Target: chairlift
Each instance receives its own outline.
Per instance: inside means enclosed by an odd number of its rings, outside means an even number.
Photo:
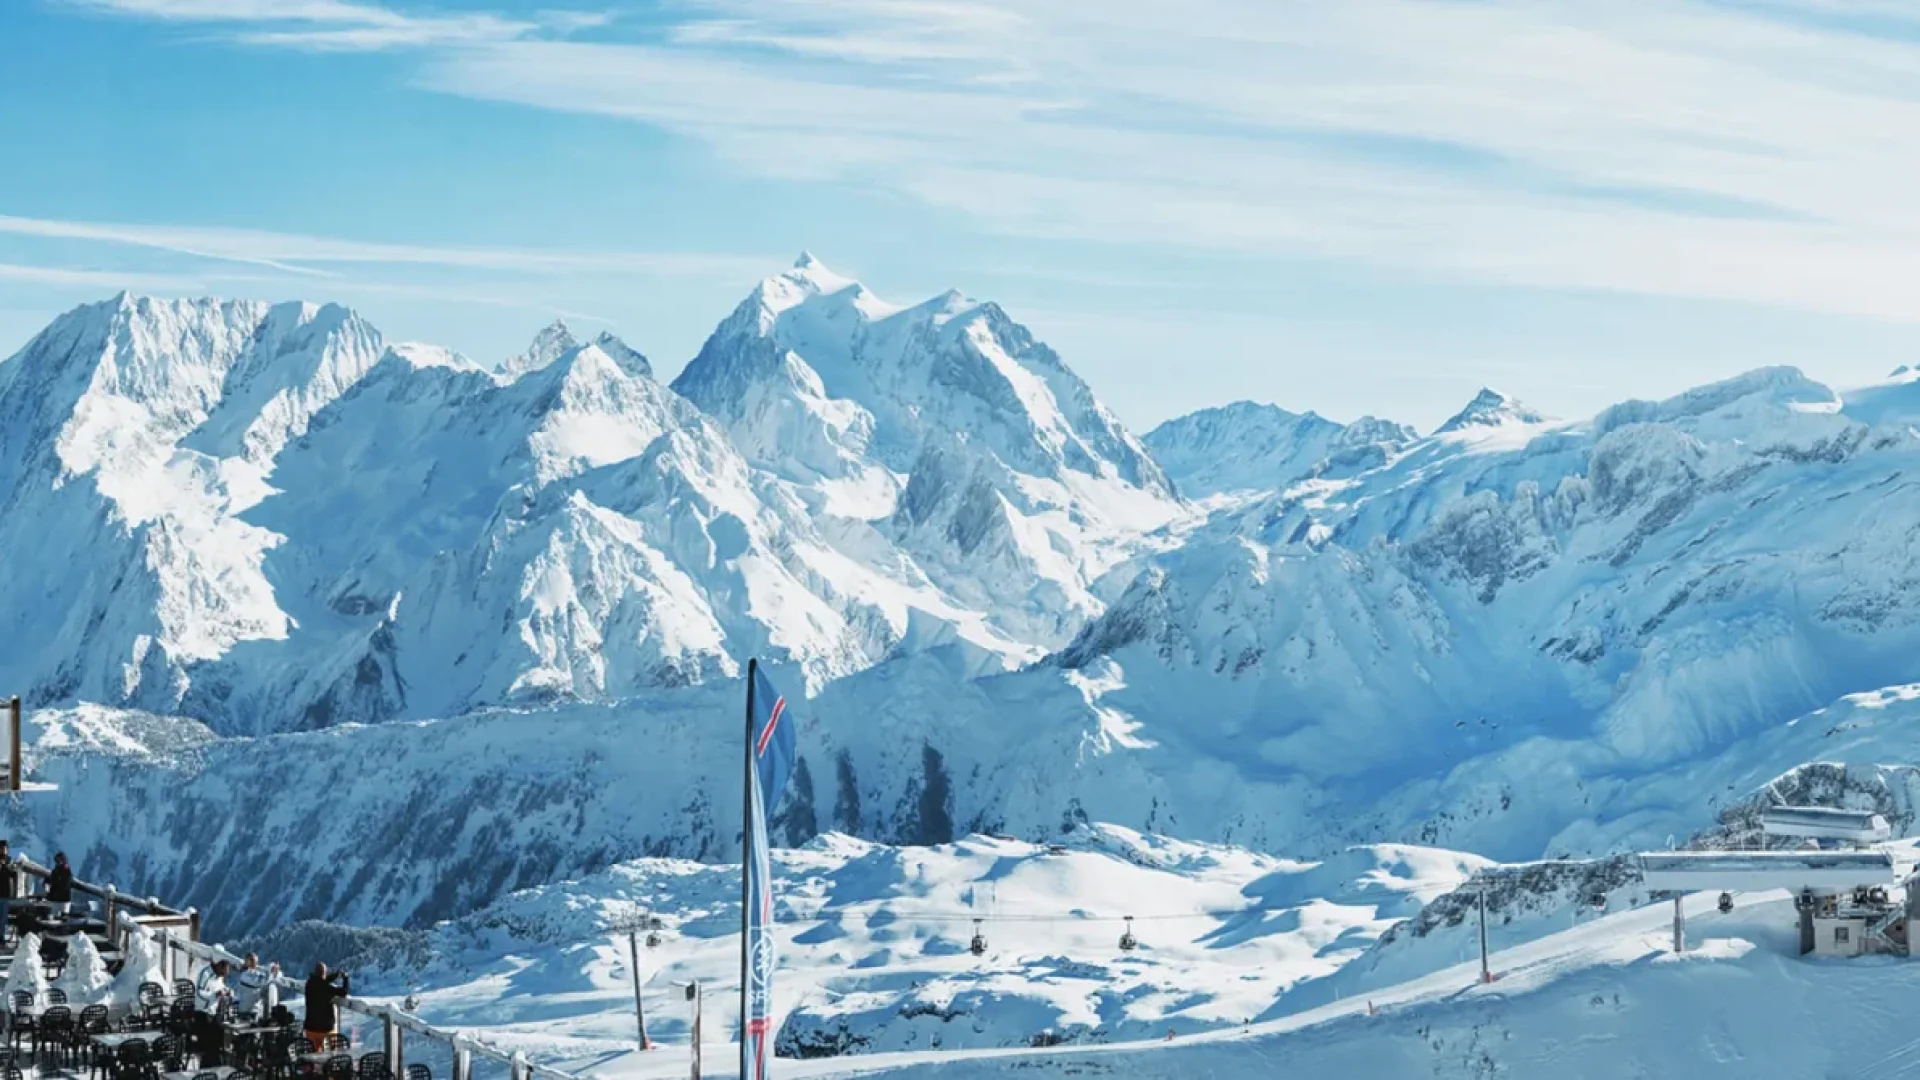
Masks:
[[[1605,891],[1594,891],[1587,896],[1587,903],[1589,907],[1595,910],[1605,910],[1608,905],[1608,899]]]
[[[656,931],[649,931],[645,940],[645,945],[649,948],[657,948],[663,943],[662,935]]]
[[[1138,943],[1132,929],[1133,917],[1128,915],[1125,919],[1126,926],[1118,944],[1122,951],[1132,951],[1137,947]]]
[[[971,953],[976,957],[984,955],[987,950],[987,940],[982,931],[982,920],[975,918],[973,922],[973,933],[969,948]]]
[[[1734,907],[1734,902],[1730,892],[1723,892],[1718,896],[1717,907],[1718,911],[1723,915],[1731,913]]]

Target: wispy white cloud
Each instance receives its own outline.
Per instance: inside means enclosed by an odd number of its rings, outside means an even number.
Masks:
[[[258,230],[206,227],[92,222],[0,215],[0,235],[92,242],[157,250],[209,259],[265,267],[292,274],[338,276],[319,267],[392,264],[527,274],[616,273],[638,276],[706,276],[732,279],[761,272],[775,263],[770,257],[723,254],[664,252],[585,252],[531,249],[468,248],[384,243]]]
[[[1361,260],[1524,283],[1732,299],[1905,319],[1920,313],[1920,203],[1909,191],[1920,166],[1920,44],[1831,24],[1823,3],[1749,9],[1706,3],[1574,6],[1512,1],[1357,0],[1325,5],[1278,5],[1232,0],[1005,0],[944,4],[854,0],[710,0],[658,45],[517,41],[435,55],[422,82],[454,94],[635,119],[700,139],[743,166],[774,175],[845,180],[886,187],[1019,234]]]
[[[105,290],[142,289],[171,292],[186,292],[201,288],[201,279],[190,276],[81,269],[0,262],[0,281]]]
[[[1525,0],[1346,0],[1318,5],[1212,0],[683,0],[642,40],[563,41],[565,32],[602,24],[597,15],[449,13],[360,0],[67,0],[94,9],[175,21],[217,22],[253,45],[420,49],[419,82],[450,94],[629,119],[697,139],[746,170],[777,177],[850,182],[896,192],[1015,235],[1349,260],[1502,282],[1735,300],[1905,320],[1920,312],[1920,203],[1909,192],[1920,169],[1920,42],[1911,34],[1873,35],[1874,20],[1913,21],[1911,5],[1891,1],[1554,5]],[[331,261],[324,241],[283,237],[269,244],[201,231],[157,244],[310,267]],[[536,265],[536,253],[473,252],[419,260]],[[352,245],[366,261],[413,261],[412,248]]]
[[[68,6],[103,14],[226,27],[232,39],[249,45],[287,47],[313,51],[384,51],[511,41],[543,34],[563,35],[604,25],[612,18],[605,12],[552,10],[525,16],[484,12],[453,12],[401,8],[357,0],[63,0]]]

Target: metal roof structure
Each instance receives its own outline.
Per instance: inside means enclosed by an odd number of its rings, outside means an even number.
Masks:
[[[1817,807],[1781,807],[1767,809],[1762,818],[1763,830],[1767,835],[1840,840],[1869,843],[1888,839],[1892,834],[1886,818],[1869,811],[1857,811]]]
[[[1849,889],[1864,886],[1892,887],[1898,883],[1892,854],[1881,851],[1680,851],[1641,854],[1640,861],[1646,887],[1657,891],[1680,892],[1703,890],[1754,891],[1777,889]]]

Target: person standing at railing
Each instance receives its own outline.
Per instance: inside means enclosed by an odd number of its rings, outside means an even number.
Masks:
[[[68,914],[72,900],[72,893],[74,876],[66,854],[62,852],[56,854],[54,866],[47,876],[45,898],[52,907],[54,915],[63,917]]]
[[[231,967],[227,960],[219,959],[203,968],[196,981],[195,998],[196,1002],[195,1031],[198,1052],[202,1066],[219,1066],[224,1041],[221,1026],[221,1013],[231,1007],[232,995],[225,981]]]
[[[8,841],[0,838],[0,943],[4,943],[11,933],[13,900],[17,899],[18,885],[18,876],[9,847]]]
[[[236,978],[237,987],[234,998],[234,1006],[241,1013],[263,1018],[269,1013],[276,1002],[270,999],[277,996],[275,980],[280,972],[276,963],[269,968],[260,967],[257,955],[249,952],[244,959],[242,968]]]
[[[334,1032],[337,1025],[336,1005],[338,1001],[350,995],[350,977],[345,971],[330,975],[324,962],[317,962],[305,984],[306,1015],[304,1021],[304,1031],[315,1053],[321,1053],[325,1048],[326,1036]]]

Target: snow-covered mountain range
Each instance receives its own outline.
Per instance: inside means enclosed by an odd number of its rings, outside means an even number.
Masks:
[[[301,918],[422,929],[484,909],[511,891],[594,877],[631,859],[726,860],[737,837],[738,674],[757,655],[795,698],[802,760],[776,828],[790,846],[832,833],[838,845],[1042,844],[1092,828],[1234,849],[1242,870],[1416,843],[1506,860],[1598,856],[1712,828],[1783,777],[1827,776],[1826,792],[1912,820],[1920,566],[1920,382],[1912,372],[1841,394],[1787,368],[1748,372],[1663,401],[1628,401],[1587,420],[1556,420],[1487,389],[1431,434],[1370,417],[1348,424],[1245,402],[1174,419],[1137,439],[1061,359],[996,305],[951,294],[901,308],[808,257],[755,287],[669,387],[624,340],[550,326],[522,353],[490,368],[434,346],[393,342],[342,307],[120,297],[67,313],[0,367],[0,685],[36,710],[30,763],[60,791],[5,810],[15,846],[66,846],[97,876],[201,906],[221,932],[268,932]],[[834,985],[851,1005],[807,1013],[808,1037],[904,1046],[872,1017],[906,1002],[879,976]],[[1367,963],[1267,997],[1364,989],[1432,965],[1369,915]],[[312,835],[307,792],[331,806],[324,835]]]

